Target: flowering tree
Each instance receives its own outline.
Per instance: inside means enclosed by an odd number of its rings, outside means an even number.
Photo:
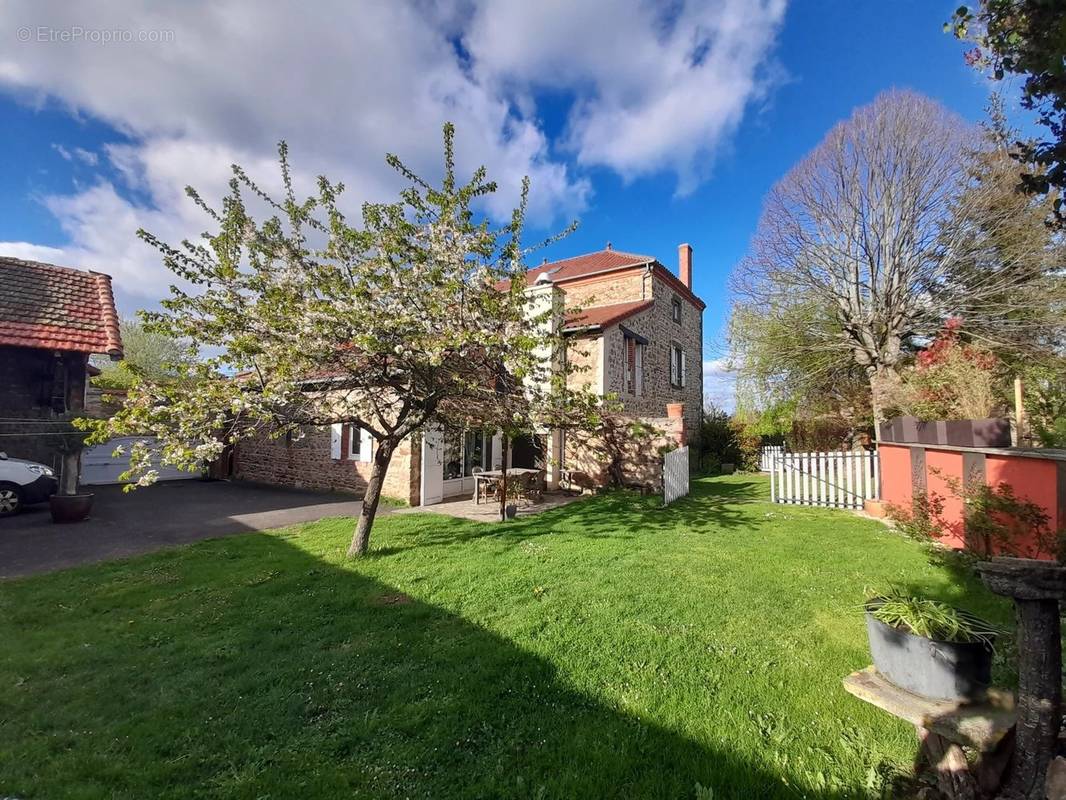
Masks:
[[[960,334],[963,324],[959,318],[950,318],[929,347],[917,354],[915,366],[902,374],[902,379],[895,389],[894,403],[904,412],[925,419],[978,419],[992,416],[1003,408],[1003,400],[1001,365],[995,355],[987,349],[962,341]]]
[[[279,149],[284,196],[275,200],[237,166],[220,209],[213,208],[191,188],[187,192],[218,230],[175,248],[142,231],[140,237],[160,250],[168,268],[199,290],[188,293],[173,287],[160,312],[144,314],[145,327],[218,355],[178,366],[183,380],[163,383],[144,379],[134,385],[122,410],[93,434],[96,442],[119,434],[156,436],[162,461],[192,470],[217,457],[225,447],[251,435],[300,436],[306,426],[345,424],[367,430],[375,441],[371,472],[350,554],[365,554],[388,466],[400,442],[431,424],[456,425],[470,418],[470,410],[508,402],[521,407],[566,409],[570,398],[550,376],[553,364],[543,356],[561,347],[561,330],[545,322],[547,313],[530,304],[520,244],[529,181],[509,223],[497,228],[476,217],[471,205],[496,189],[480,167],[467,184],[457,184],[453,158],[453,127],[444,127],[444,176],[440,186],[429,185],[391,154],[386,161],[410,183],[397,203],[363,205],[361,225],[350,224],[339,204],[344,187],[320,177],[313,197],[296,197],[284,142]],[[154,480],[145,443],[133,448],[130,475],[145,484]],[[252,217],[252,205],[267,209],[268,218],[260,222]]]

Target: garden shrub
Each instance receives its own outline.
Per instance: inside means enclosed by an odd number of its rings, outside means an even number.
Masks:
[[[931,345],[917,356],[915,367],[902,374],[900,381],[886,388],[889,396],[887,405],[894,411],[928,420],[951,419],[976,419],[996,416],[1004,412],[1004,381],[1000,363],[992,352],[960,339],[961,321],[951,318]]]
[[[699,440],[702,468],[713,473],[719,472],[723,463],[740,464],[741,454],[732,417],[720,409],[712,407],[705,410],[704,416],[699,435]]]
[[[1002,482],[994,487],[979,481],[965,487],[957,478],[943,477],[951,493],[963,501],[965,512],[963,531],[944,518],[945,497],[935,492],[924,492],[913,497],[910,509],[893,504],[886,505],[886,513],[904,535],[920,541],[936,542],[953,533],[962,535],[968,552],[982,560],[997,555],[1036,557],[1039,553],[1054,554],[1063,561],[1064,535],[1050,529],[1050,518],[1041,506],[1017,496],[1010,485]]]

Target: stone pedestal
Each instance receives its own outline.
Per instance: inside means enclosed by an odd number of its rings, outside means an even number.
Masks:
[[[1002,789],[1001,797],[1031,800],[1045,800],[1048,766],[1055,757],[1062,712],[1061,649],[1059,603],[1066,595],[1066,568],[1054,562],[1000,557],[978,566],[982,579],[991,591],[1013,599],[1016,609],[1018,633],[1018,664],[1019,682],[1017,708],[1018,716],[1014,757],[1007,780]]]

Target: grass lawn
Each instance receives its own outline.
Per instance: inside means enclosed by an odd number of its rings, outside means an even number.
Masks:
[[[886,528],[844,512],[770,505],[762,477],[736,476],[696,481],[693,495],[662,511],[652,498],[610,494],[499,527],[425,514],[383,516],[375,527],[369,559],[345,561],[353,521],[339,518],[272,533],[219,539],[132,560],[0,584],[0,795],[24,798],[495,798],[829,798],[881,796],[883,775],[908,768],[916,747],[913,729],[853,699],[841,689],[840,678],[870,662],[859,606],[865,589],[897,582],[963,605],[1009,628],[1010,607]]]

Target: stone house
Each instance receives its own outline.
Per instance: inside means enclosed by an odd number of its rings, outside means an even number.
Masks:
[[[91,354],[104,354],[115,360],[122,359],[123,349],[110,278],[106,274],[0,256],[0,440],[0,448],[10,456],[40,462],[59,472],[63,464],[53,438],[42,433],[57,416],[85,409],[88,377],[98,371],[88,363]]]
[[[569,341],[565,357],[576,367],[569,377],[572,386],[586,386],[596,394],[616,396],[625,416],[645,422],[656,431],[651,441],[630,448],[627,473],[636,482],[647,483],[658,477],[648,473],[659,445],[685,441],[689,431],[698,430],[702,408],[703,302],[692,292],[692,247],[681,244],[676,276],[654,257],[619,251],[609,245],[601,251],[541,265],[527,272],[528,290],[537,300],[558,308],[558,321]],[[234,462],[235,475],[242,479],[293,486],[361,492],[370,476],[372,440],[366,433],[337,424],[330,429],[309,429],[302,438],[257,438],[240,443]],[[392,459],[383,494],[416,505],[428,505],[447,497],[473,493],[473,471],[501,467],[502,446],[498,435],[478,431],[434,432],[405,442]],[[581,471],[599,483],[607,481],[603,456],[594,443],[565,436],[562,431],[545,431],[511,444],[508,455],[510,465],[543,468],[550,489],[565,481],[569,472]]]

